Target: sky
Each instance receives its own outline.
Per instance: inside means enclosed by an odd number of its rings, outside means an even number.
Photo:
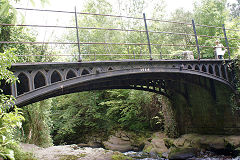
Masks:
[[[67,26],[71,25],[69,23],[72,18],[72,14],[50,13],[27,11],[21,11],[22,15],[25,17],[24,24],[28,24],[55,25],[62,25]],[[39,0],[34,0],[36,4],[35,5],[35,6],[32,5],[31,0],[23,0],[14,7],[32,8],[43,9],[59,10],[70,11],[74,11],[74,7],[76,6],[78,11],[81,11],[82,8],[85,0],[49,0],[49,4],[45,4],[44,6],[41,6]],[[195,0],[165,0],[166,6],[166,10],[168,14],[178,8],[182,8],[185,10],[189,10],[190,12],[193,8],[193,1]],[[65,31],[62,29],[54,29],[54,30],[50,28],[38,28],[36,32],[37,32],[38,36],[37,37],[38,41],[51,41],[56,35],[56,34],[60,35]],[[111,5],[116,6],[114,0],[108,0],[113,4]],[[228,2],[234,2],[237,0],[228,0]],[[146,16],[150,9],[146,9]]]

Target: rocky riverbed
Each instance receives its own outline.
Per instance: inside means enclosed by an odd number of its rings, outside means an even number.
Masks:
[[[54,146],[46,148],[37,147],[36,145],[30,144],[21,144],[22,149],[27,152],[32,152],[37,159],[42,160],[118,160],[122,158],[124,158],[127,160],[132,160],[128,157],[131,157],[134,160],[168,160],[164,158],[160,158],[157,154],[151,154],[144,152],[137,152],[131,151],[123,153],[123,154],[119,152],[108,150],[106,150],[102,148],[95,148],[85,147],[81,148],[76,145],[70,145]],[[230,156],[218,155],[212,152],[206,151],[204,152],[199,152],[198,155],[191,158],[188,158],[188,160],[240,160],[240,157],[236,157],[234,158]]]
[[[119,153],[113,151],[102,149],[104,148],[92,148],[88,147],[80,148],[76,146],[78,145],[68,145],[54,146],[46,148],[42,148],[35,146],[37,145],[29,144],[21,144],[22,149],[27,152],[32,152],[37,159],[42,160],[112,160],[112,157],[113,155]]]
[[[240,160],[240,140],[240,136],[207,135],[191,134],[182,135],[182,136],[176,139],[167,138],[164,133],[158,132],[154,133],[150,138],[144,138],[136,139],[136,136],[133,136],[128,133],[121,132],[117,132],[116,134],[109,137],[107,141],[100,142],[98,141],[95,142],[93,141],[86,144],[54,146],[47,148],[41,148],[36,146],[32,144],[21,144],[24,151],[31,152],[40,160],[109,160],[118,160],[131,159],[136,160],[140,159],[151,160],[163,160],[168,158],[171,159],[195,159],[218,160]],[[99,145],[104,147],[105,149],[99,147]]]

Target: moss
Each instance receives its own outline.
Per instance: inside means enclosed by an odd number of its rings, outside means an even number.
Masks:
[[[29,152],[23,152],[25,153],[21,153],[21,155],[17,154],[15,154],[15,159],[18,160],[38,160],[38,159],[34,157],[33,153]]]
[[[33,153],[29,152],[24,152],[20,146],[18,145],[20,144],[15,143],[14,144],[10,144],[9,143],[8,148],[14,151],[14,156],[15,160],[36,160],[38,159],[34,157]]]
[[[163,157],[162,153],[161,152],[157,152],[157,154],[159,157]]]
[[[87,155],[82,153],[76,156],[77,155],[62,155],[58,156],[61,158],[58,160],[76,160],[82,157],[85,157]]]
[[[174,140],[170,138],[165,138],[163,139],[165,144],[165,145],[167,148],[174,147],[175,147],[174,142]]]
[[[238,157],[239,155],[240,157],[240,147],[239,147],[234,150]]]
[[[169,101],[166,97],[162,97],[162,103],[164,119],[164,131],[167,136],[171,138],[177,138],[179,135],[177,127],[176,116],[175,117],[176,113],[175,114],[176,110],[173,106],[173,103]]]
[[[153,146],[150,145],[148,146],[145,148],[144,148],[143,152],[150,153],[153,147]]]
[[[112,155],[112,160],[133,160],[133,158],[126,156],[124,154],[117,152],[119,153],[114,153],[116,154]]]
[[[82,153],[77,156],[81,157],[84,157],[88,154]]]

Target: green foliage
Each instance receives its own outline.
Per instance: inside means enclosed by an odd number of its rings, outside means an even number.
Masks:
[[[1,56],[0,63],[0,80],[4,80],[8,83],[12,83],[12,82],[16,81],[16,79],[11,71],[7,70],[12,66],[10,65],[16,61],[15,58],[16,60],[16,58],[13,53],[14,50],[7,50],[6,52],[2,53],[0,53],[0,58]]]
[[[51,118],[53,121],[53,138],[56,143],[61,143],[66,142],[75,143],[81,139],[80,141],[87,141],[85,136],[89,136],[93,133],[98,133],[100,136],[102,132],[106,132],[107,125],[104,121],[105,117],[103,116],[106,109],[96,106],[99,102],[104,96],[104,92],[89,92],[85,92],[83,93],[79,93],[68,95],[58,97],[52,100],[52,114]]]
[[[53,59],[45,55],[54,54],[49,52],[47,47],[43,45],[41,46],[37,45],[19,44],[0,44],[0,51],[7,51],[4,53],[0,53],[0,62],[2,66],[0,69],[0,80],[5,80],[0,82],[9,83],[16,81],[16,79],[13,75],[11,71],[8,70],[12,63],[18,62],[22,63],[27,62],[32,62],[53,61]],[[49,127],[51,122],[49,119],[49,113],[48,111],[50,106],[52,105],[44,104],[48,102],[39,102],[41,103],[34,104],[28,107],[24,108],[23,112],[26,119],[23,131],[27,132],[27,136],[19,130],[18,133],[19,133],[18,138],[22,140],[27,140],[27,142],[34,143],[41,146],[48,146],[52,144],[52,141],[50,135],[50,129]],[[15,41],[13,42],[21,41],[32,42],[36,41],[36,35],[34,31],[27,29],[23,27],[9,26],[0,26],[0,41]],[[1,0],[0,7],[0,22],[8,24],[14,23],[17,14],[16,11],[8,0]],[[5,109],[6,110],[12,105],[14,98],[11,96],[2,95],[1,93],[0,98],[0,108],[1,110]],[[38,55],[43,55],[38,57],[32,57],[33,54]],[[13,54],[20,56],[17,60]],[[47,2],[47,0],[41,0],[41,2]],[[12,2],[19,2],[19,0],[15,0]],[[22,55],[29,55],[26,57],[22,57]],[[32,4],[35,1],[31,0]]]
[[[200,1],[195,1],[194,8],[194,17],[195,23],[203,25],[214,26],[222,27],[222,24],[225,24],[227,19],[228,13],[228,11],[226,7],[226,0],[202,0]],[[224,37],[223,33],[221,28],[215,28],[201,27],[197,27],[197,34],[202,35],[215,36]],[[214,57],[214,52],[213,48],[201,48],[202,57],[204,58],[213,59]],[[214,42],[217,40],[204,37],[199,37],[199,41],[200,45],[205,46],[215,46]],[[220,39],[220,43],[224,44],[226,47],[224,39]]]
[[[15,48],[15,55],[17,55],[19,56],[17,60],[17,62],[23,63],[26,62],[43,62],[45,61],[50,62],[54,60],[54,58],[48,55],[52,55],[56,53],[55,52],[51,52],[48,48],[47,46],[43,45],[27,44],[24,44],[18,43],[20,44],[1,44],[1,50],[8,50],[12,48]],[[22,27],[16,27],[12,26],[10,27],[2,26],[4,32],[1,34],[7,34],[7,36],[2,36],[1,39],[3,41],[11,41],[16,42],[20,41],[27,42],[35,42],[36,40],[36,36],[37,36],[34,31],[35,30],[30,30],[26,28]],[[31,56],[32,55],[40,55],[36,57]],[[27,55],[28,56],[23,56],[23,55]]]
[[[0,7],[1,5],[0,12],[0,17],[7,16],[11,14],[12,14],[14,18],[13,17],[14,21],[13,22],[17,21],[16,20],[17,13],[16,9],[12,6],[12,2],[13,2],[17,3],[21,1],[22,0],[12,0],[14,1],[8,0],[0,0]],[[43,6],[46,3],[48,3],[48,0],[40,0]],[[34,0],[30,0],[33,5],[34,5]]]
[[[129,90],[108,90],[106,91],[96,91],[79,93],[57,97],[58,98],[53,99],[52,106],[53,106],[52,111],[53,131],[52,135],[55,143],[63,143],[65,142],[70,143],[85,142],[89,140],[88,137],[96,135],[106,137],[112,130],[116,130],[121,129],[130,131],[141,132],[148,130],[158,130],[163,128],[162,123],[156,124],[157,122],[156,117],[161,117],[160,112],[161,108],[161,104],[156,97],[156,95],[151,93],[139,91]]]
[[[48,55],[53,54],[56,52],[51,52],[45,45],[25,44],[7,44],[1,43],[0,46],[0,52],[3,52],[15,48],[15,55],[18,55],[19,57],[20,58],[15,61],[20,62],[37,62],[48,61],[52,61],[55,59],[50,56],[45,56]],[[23,42],[21,41],[28,42],[32,42],[36,41],[36,32],[27,28],[23,27],[15,26],[0,26],[0,41],[8,41],[19,42],[17,41]],[[0,7],[0,22],[4,24],[11,24],[15,22],[17,13],[8,0],[1,0]],[[41,55],[37,57],[32,57],[33,53],[35,55]],[[46,2],[48,0],[41,0],[42,2]],[[20,0],[15,0],[16,4]],[[21,56],[23,55],[29,55],[27,56]],[[10,12],[5,12],[8,11]]]
[[[228,6],[230,9],[232,17],[235,18],[240,17],[240,0],[237,0],[237,3],[228,4]]]
[[[50,135],[50,131],[52,126],[52,122],[50,118],[51,100],[43,100],[45,101],[38,102],[24,107],[23,111],[25,119],[26,119],[24,123],[23,124],[23,129],[24,133],[23,134],[24,136],[22,140],[28,143],[35,144],[42,147],[47,147],[52,146],[52,140]]]
[[[21,149],[19,148],[18,144],[14,139],[14,134],[18,127],[19,128],[20,128],[24,119],[22,115],[22,110],[15,107],[13,111],[12,112],[8,112],[9,106],[13,107],[14,102],[14,98],[11,96],[6,96],[2,93],[0,96],[0,156],[4,158],[4,159],[17,160],[30,160],[30,155],[22,153]],[[14,55],[12,54],[12,50],[9,50],[4,53],[0,53],[1,58],[0,61],[0,80],[3,80],[8,83],[11,83],[16,81],[16,79],[11,71],[7,70],[11,67],[11,62],[15,62]]]
[[[111,91],[107,91],[110,97],[100,104],[108,108],[106,115],[113,122],[117,123],[122,128],[126,130],[135,131],[142,131],[149,127],[153,124],[149,124],[153,117],[153,114],[151,110],[152,109],[149,102],[153,102],[151,100],[152,94],[146,92],[130,90],[109,90]],[[156,107],[158,106],[153,106]]]
[[[236,92],[232,94],[231,98],[230,96],[230,100],[232,107],[232,111],[234,112],[239,110],[240,108],[240,60],[239,58],[240,56],[238,56],[237,59],[233,60],[232,63],[229,64],[228,69],[232,72],[234,73],[232,78],[233,78],[236,89]]]
[[[17,160],[36,160],[38,159],[34,157],[33,153],[28,152],[24,152],[20,147],[18,143],[13,143],[15,144],[10,144],[9,143],[8,148],[10,148],[10,150],[12,150],[14,154],[14,159]]]

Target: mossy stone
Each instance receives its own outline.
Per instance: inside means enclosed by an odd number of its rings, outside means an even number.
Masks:
[[[168,138],[167,138],[162,139],[164,140],[165,145],[167,148],[174,147],[175,147],[174,143],[174,139]]]

